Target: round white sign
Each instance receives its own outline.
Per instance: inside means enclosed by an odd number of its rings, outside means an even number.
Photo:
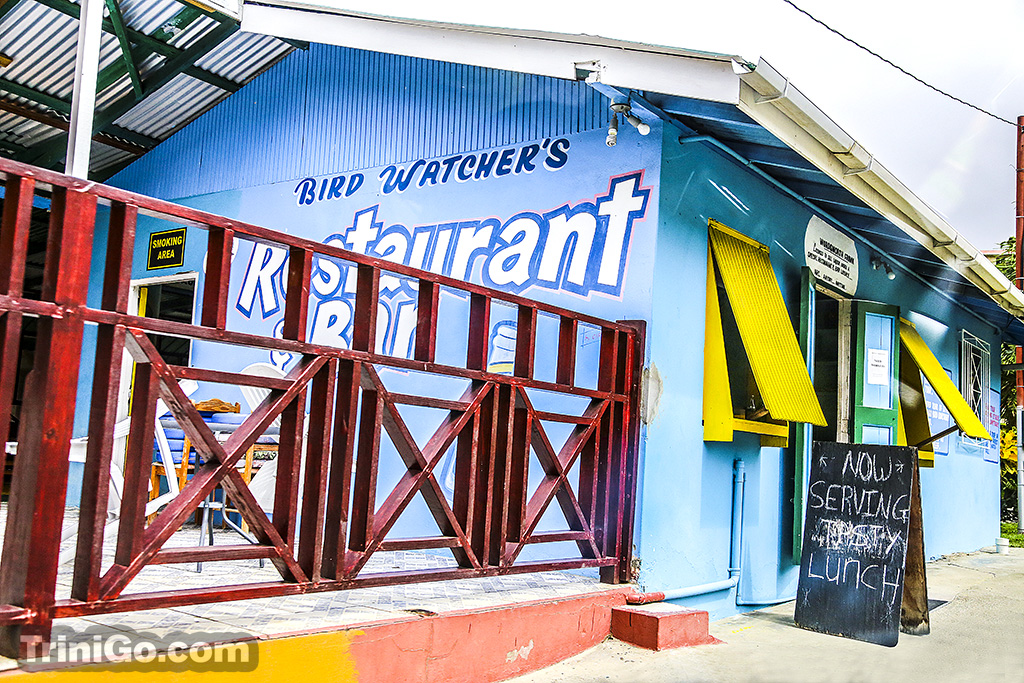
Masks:
[[[816,216],[812,216],[807,226],[805,234],[805,253],[806,265],[810,267],[815,277],[820,281],[851,296],[856,294],[859,273],[856,246],[852,238],[838,231]]]

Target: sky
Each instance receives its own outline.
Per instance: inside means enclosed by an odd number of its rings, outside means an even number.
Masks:
[[[454,0],[314,0],[355,11],[421,19],[591,35],[742,56],[750,61],[766,60],[873,155],[876,159],[980,249],[992,249],[1014,232],[1016,133],[1014,125],[999,121],[938,94],[825,29],[781,0],[656,0],[564,2],[529,0],[507,3]],[[934,86],[1011,121],[1024,114],[1024,3],[1020,0],[974,0],[968,2],[901,0],[861,0],[841,3],[834,0],[793,0],[797,6]]]

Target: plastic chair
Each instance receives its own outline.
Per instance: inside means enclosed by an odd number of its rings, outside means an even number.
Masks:
[[[119,521],[120,507],[123,495],[124,479],[123,466],[131,420],[130,416],[115,422],[114,429],[113,451],[110,464],[110,477],[109,481],[110,493],[108,497],[106,530]],[[156,418],[155,433],[158,451],[158,464],[165,472],[174,470],[173,454],[160,419],[170,412],[161,398],[156,403]],[[181,491],[175,480],[174,488],[164,494],[154,496],[151,490],[150,499],[145,508],[145,514],[149,517]],[[195,380],[183,379],[177,383],[186,396],[190,396],[197,390],[199,385]],[[62,565],[74,556],[76,549],[73,544],[60,553],[58,563]],[[72,452],[86,449],[88,441],[88,436],[72,439]],[[61,541],[78,534],[76,530]]]

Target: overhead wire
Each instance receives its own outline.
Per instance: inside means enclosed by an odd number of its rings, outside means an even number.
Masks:
[[[791,0],[782,0],[782,1],[834,34],[873,56],[924,86],[960,104],[968,107],[997,120],[1016,127],[1016,122],[1006,119],[947,92],[929,83],[907,70],[848,36],[819,19],[797,5]]]

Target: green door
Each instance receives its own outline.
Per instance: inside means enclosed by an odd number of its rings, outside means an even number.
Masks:
[[[856,443],[896,445],[899,395],[899,307],[857,300],[854,309],[854,362],[852,370],[852,441]]]

